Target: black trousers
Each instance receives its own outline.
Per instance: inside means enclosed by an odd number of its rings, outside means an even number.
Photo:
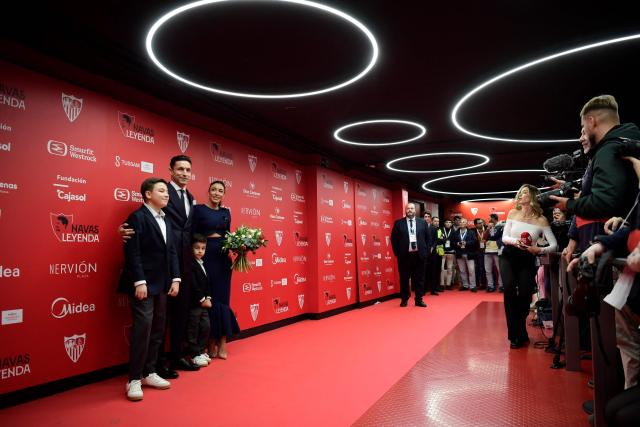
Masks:
[[[529,313],[532,296],[536,288],[535,278],[537,270],[535,263],[535,256],[526,251],[521,250],[511,245],[506,245],[502,254],[499,258],[500,273],[503,281],[504,291],[504,303],[508,332],[508,338],[510,341],[517,340],[522,340],[528,338],[526,326],[526,320]]]
[[[207,345],[210,332],[210,322],[207,308],[199,307],[191,307],[189,314],[189,319],[187,331],[188,352],[191,357],[194,357],[202,354]]]
[[[408,254],[397,258],[398,262],[398,267],[400,279],[400,292],[401,298],[404,302],[409,299],[411,294],[409,283],[410,279],[413,287],[415,300],[420,301],[424,294],[425,259],[421,258],[417,252],[409,252]]]
[[[640,417],[640,385],[636,385],[611,398],[606,404],[605,415],[607,426],[612,427],[627,427],[636,426]]]
[[[129,381],[141,379],[151,373],[155,373],[157,360],[158,356],[158,352],[163,342],[165,328],[167,303],[167,295],[163,293],[148,297],[142,300],[138,300],[135,296],[131,296],[132,324],[129,353]]]
[[[428,255],[426,265],[425,272],[425,291],[436,292],[440,285],[441,267],[442,257],[438,256],[438,255],[434,248],[434,252]]]

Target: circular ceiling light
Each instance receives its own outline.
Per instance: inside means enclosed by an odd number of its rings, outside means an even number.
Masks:
[[[443,152],[439,153],[428,153],[406,156],[389,161],[385,166],[392,171],[410,173],[434,173],[451,172],[471,169],[485,165],[489,162],[489,157],[483,154],[463,152]],[[452,169],[430,170],[413,170],[394,168],[392,165],[397,162],[418,158],[437,156],[451,156],[456,155],[477,157],[482,159],[481,162],[475,165],[459,168]]]
[[[365,146],[386,146],[403,144],[414,141],[423,137],[426,133],[426,128],[418,123],[410,121],[393,119],[381,119],[379,120],[371,120],[352,123],[341,127],[334,131],[333,135],[335,139],[344,143],[352,145]],[[359,126],[367,125],[369,124],[399,124],[412,126],[418,129],[418,134],[411,138],[402,140],[378,143],[373,143],[354,141],[348,140],[340,136],[340,133],[348,129]]]
[[[478,172],[469,173],[453,175],[432,179],[422,184],[422,188],[426,191],[448,195],[464,195],[468,196],[483,195],[501,194],[508,193],[517,193],[518,190],[514,190],[491,192],[453,192],[441,191],[429,188],[427,186],[433,183],[450,179],[462,177],[483,175],[492,174],[521,173],[532,173],[547,172],[543,169],[527,169],[523,170],[502,170]],[[542,187],[540,190],[550,188],[548,187]]]
[[[510,198],[507,198],[497,197],[495,198],[480,198],[464,200],[460,203],[482,202],[483,201],[510,201],[514,199]]]
[[[640,33],[634,35],[612,39],[571,49],[544,57],[514,68],[496,76],[476,87],[461,98],[454,107],[451,114],[451,120],[456,128],[462,132],[475,137],[496,141],[527,143],[556,143],[575,142],[579,139],[552,139],[548,140],[534,139],[523,139],[505,138],[481,134],[464,128],[459,122],[457,117],[460,109],[464,103],[468,101],[472,96],[491,85],[509,76],[518,72],[552,60],[587,50],[617,43],[620,43],[640,38]]]
[[[226,95],[249,98],[274,99],[295,98],[316,95],[336,90],[351,84],[360,79],[370,71],[377,61],[379,51],[376,39],[366,26],[353,17],[337,9],[315,2],[304,0],[261,0],[275,3],[289,3],[317,9],[317,10],[334,15],[350,23],[366,35],[371,45],[371,57],[366,67],[355,76],[339,84],[325,88],[306,92],[273,94],[235,92],[205,85],[189,80],[172,71],[160,62],[154,53],[153,44],[154,37],[163,25],[173,18],[192,9],[217,3],[230,2],[238,2],[244,0],[201,0],[184,5],[169,12],[154,23],[148,32],[145,42],[147,53],[156,66],[171,77],[191,86],[211,92]]]

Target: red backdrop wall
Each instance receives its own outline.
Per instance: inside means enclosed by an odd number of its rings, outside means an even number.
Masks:
[[[396,269],[388,238],[394,215],[403,199],[403,195],[326,169],[300,165],[222,137],[66,83],[0,61],[0,274],[2,322],[0,328],[0,394],[126,362],[130,317],[127,297],[116,295],[115,289],[122,262],[122,243],[115,229],[141,202],[140,183],[150,176],[168,177],[169,158],[182,152],[192,157],[194,176],[189,188],[199,203],[204,203],[209,182],[220,179],[227,184],[224,204],[231,208],[232,228],[242,225],[261,227],[270,243],[250,259],[255,269],[246,274],[233,274],[231,304],[243,330],[306,313],[317,313],[397,292]]]

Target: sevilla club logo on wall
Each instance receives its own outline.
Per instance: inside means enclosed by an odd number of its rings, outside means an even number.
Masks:
[[[177,142],[180,149],[183,154],[185,153],[188,147],[190,140],[190,135],[177,131]]]
[[[300,309],[302,309],[304,305],[304,294],[299,294],[298,297],[298,302]]]
[[[252,319],[255,322],[257,320],[259,312],[259,303],[255,303],[257,304],[251,304],[250,307],[250,311]]]
[[[279,230],[276,230],[275,233],[276,242],[278,246],[281,246],[283,237],[283,231]]]
[[[365,245],[366,241],[366,234],[362,233],[361,236],[361,240],[363,245]]]
[[[86,333],[79,335],[77,334],[70,337],[64,337],[64,344],[67,354],[71,360],[76,364],[79,359],[84,349],[86,341]]]
[[[346,290],[347,299],[350,301],[352,293],[352,289],[351,287],[347,287]]]
[[[299,184],[301,183],[302,175],[302,171],[300,170],[295,170],[295,175],[296,183]]]
[[[62,93],[62,106],[65,113],[69,121],[73,122],[77,119],[80,114],[82,110],[83,102],[83,98],[77,98],[72,95],[69,95]]]
[[[255,171],[257,164],[258,159],[257,156],[249,154],[248,157],[248,159],[249,167],[252,173]]]
[[[478,210],[478,208],[476,207],[472,207],[471,210],[472,215],[476,216],[475,215],[477,214]]]
[[[331,236],[333,235],[329,232],[326,232],[325,235],[325,241],[328,247],[329,245],[330,247],[331,240]]]

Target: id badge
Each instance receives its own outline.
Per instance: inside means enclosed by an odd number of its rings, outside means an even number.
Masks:
[[[409,237],[409,242],[412,243],[417,243],[417,235],[415,234],[410,234]]]
[[[451,244],[450,246],[450,241],[446,241],[445,244],[445,248],[448,248],[446,249],[450,248]]]
[[[480,242],[480,249],[484,249],[485,248],[485,244],[484,242]]]

